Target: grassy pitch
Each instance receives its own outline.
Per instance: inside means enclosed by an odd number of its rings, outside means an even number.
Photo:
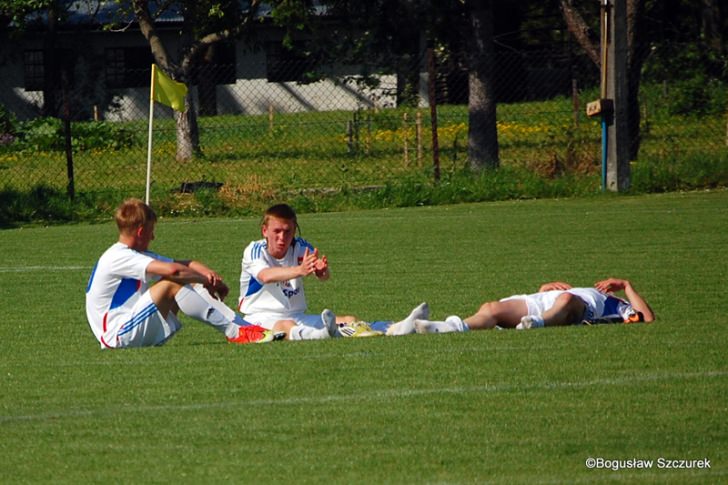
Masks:
[[[728,302],[728,191],[569,200],[525,201],[300,216],[303,235],[330,257],[333,280],[306,284],[312,311],[327,307],[369,319],[399,319],[421,301],[429,301],[433,318],[472,313],[482,301],[535,290],[541,282],[559,279],[583,286],[609,276],[627,277],[654,307],[659,321],[650,325],[623,325],[323,341],[233,346],[211,329],[186,318],[183,331],[162,348],[101,352],[85,322],[83,290],[94,261],[116,237],[113,223],[0,231],[0,383],[0,482],[91,482],[418,483],[563,483],[568,482],[715,483],[728,481]],[[235,304],[242,248],[258,235],[257,218],[243,219],[161,220],[152,248],[165,255],[201,259],[220,271],[233,288],[229,303]],[[710,468],[665,468],[699,463],[691,460],[709,460]],[[602,460],[597,468],[586,467],[588,458]]]

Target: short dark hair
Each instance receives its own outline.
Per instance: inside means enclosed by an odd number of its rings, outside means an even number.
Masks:
[[[300,235],[301,230],[297,220],[297,216],[295,210],[288,204],[281,203],[269,207],[265,212],[260,226],[266,226],[271,218],[274,218],[288,221],[292,221],[296,230]]]
[[[280,219],[292,221],[297,224],[297,216],[295,211],[292,207],[287,204],[277,204],[268,208],[265,212],[263,217],[262,224],[263,225],[267,224],[268,220],[272,217]]]

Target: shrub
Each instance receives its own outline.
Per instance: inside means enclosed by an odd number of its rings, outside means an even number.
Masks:
[[[71,127],[72,144],[73,150],[80,151],[95,149],[108,149],[117,150],[134,146],[137,142],[137,136],[133,131],[117,123],[105,122],[93,122],[73,123]],[[56,118],[46,117],[18,123],[18,148],[25,149],[32,149],[42,151],[54,151],[63,150],[65,146],[65,135],[62,121]]]

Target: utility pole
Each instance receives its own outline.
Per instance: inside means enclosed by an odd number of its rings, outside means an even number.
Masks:
[[[630,185],[629,130],[627,59],[628,54],[627,33],[626,0],[600,0],[601,8],[601,74],[600,99],[587,104],[587,116],[601,116],[602,136],[602,189],[618,192],[629,190]]]
[[[628,106],[628,85],[627,62],[628,53],[627,36],[627,23],[626,0],[612,0],[612,7],[609,11],[609,25],[608,34],[611,41],[608,45],[607,66],[607,84],[606,97],[613,100],[613,114],[611,122],[607,124],[607,161],[606,188],[611,191],[621,192],[630,189],[630,178]]]

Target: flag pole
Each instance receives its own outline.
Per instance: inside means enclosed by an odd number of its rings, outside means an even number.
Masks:
[[[153,114],[154,108],[154,94],[155,83],[154,83],[156,72],[156,65],[152,63],[151,72],[150,94],[149,107],[149,114],[148,137],[147,163],[146,182],[146,188],[145,203],[149,206],[150,198],[151,172],[152,139]]]

